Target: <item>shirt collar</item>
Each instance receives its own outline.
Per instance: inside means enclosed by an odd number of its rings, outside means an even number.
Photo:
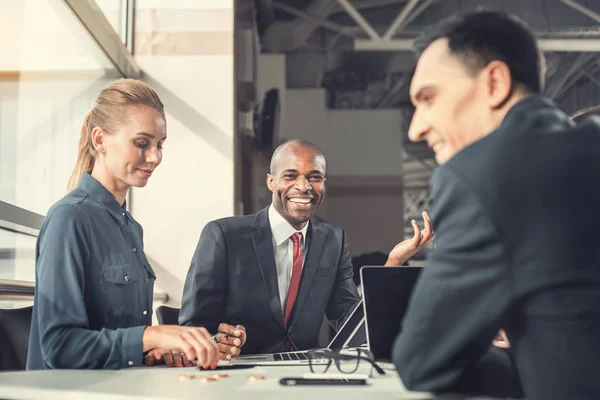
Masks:
[[[282,217],[272,204],[271,204],[268,211],[269,221],[271,229],[276,245],[279,246],[291,237],[294,233],[298,232],[302,233],[302,245],[304,245],[306,237],[307,231],[310,221],[299,231],[289,224],[289,222]]]
[[[78,188],[82,190],[88,194],[110,213],[112,217],[122,224],[126,223],[127,218],[132,219],[130,215],[126,210],[126,202],[121,206],[113,195],[98,181],[88,173],[84,173],[79,183]]]

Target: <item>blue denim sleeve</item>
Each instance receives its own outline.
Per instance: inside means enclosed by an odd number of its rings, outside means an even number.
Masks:
[[[89,369],[115,369],[143,365],[142,338],[145,326],[113,330],[108,329],[90,330],[84,291],[87,283],[85,269],[90,257],[90,223],[88,217],[76,204],[60,204],[50,211],[42,229],[38,241],[36,268],[37,283],[36,288],[35,321],[33,327],[38,329],[37,336],[40,340],[41,352],[45,364],[50,368]],[[100,302],[100,298],[91,300]]]

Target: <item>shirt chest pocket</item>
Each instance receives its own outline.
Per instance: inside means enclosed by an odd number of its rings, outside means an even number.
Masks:
[[[126,325],[128,321],[135,319],[142,302],[141,284],[143,284],[143,278],[138,271],[128,264],[123,264],[119,265],[111,265],[102,267],[102,271],[103,311],[105,322],[115,328]]]

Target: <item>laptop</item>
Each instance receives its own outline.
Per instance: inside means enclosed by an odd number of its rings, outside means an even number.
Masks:
[[[366,330],[367,346],[377,361],[390,361],[393,342],[401,330],[401,322],[407,309],[412,292],[423,267],[398,267],[366,266],[361,268],[360,272],[363,294],[363,302]]]
[[[333,350],[340,350],[349,346],[358,346],[363,344],[366,340],[366,332],[364,322],[364,309],[361,299],[354,307],[350,315],[346,320],[340,329],[328,345],[327,348]],[[252,365],[307,365],[309,362],[307,355],[308,350],[285,352],[267,354],[241,355],[232,359],[229,364],[233,365],[249,364]]]

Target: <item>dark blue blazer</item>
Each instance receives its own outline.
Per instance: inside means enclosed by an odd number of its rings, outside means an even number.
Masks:
[[[435,225],[436,243],[417,284],[400,334],[393,349],[393,359],[406,386],[411,389],[440,392],[465,392],[510,397],[525,395],[529,400],[600,399],[600,248],[598,244],[600,228],[600,119],[591,120],[577,126],[551,101],[534,96],[520,102],[509,111],[499,129],[462,150],[437,170],[432,180],[432,219]],[[497,356],[497,350],[490,351],[489,345],[500,327],[505,329],[511,342],[512,362]],[[523,390],[509,390],[518,380]]]

